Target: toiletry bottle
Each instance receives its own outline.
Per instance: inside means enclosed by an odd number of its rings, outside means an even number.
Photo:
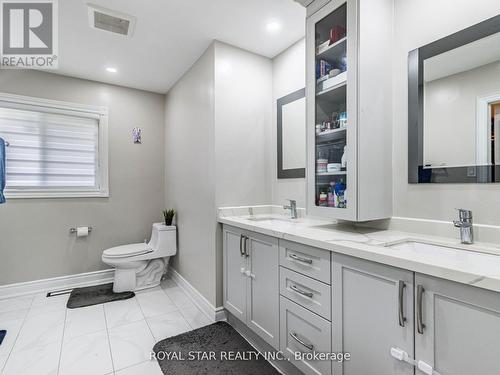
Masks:
[[[323,191],[321,191],[319,197],[319,206],[326,206],[328,205],[327,198],[327,194]]]
[[[346,147],[348,146],[344,146],[342,158],[341,156],[341,170],[344,171],[347,169],[347,162]]]
[[[335,182],[330,182],[330,188],[329,188],[327,197],[328,207],[335,207]]]
[[[340,208],[344,208],[346,207],[345,202],[344,195],[346,187],[345,182],[344,184],[343,179],[341,179],[336,183],[335,188],[335,192],[337,200],[336,205],[336,207]]]

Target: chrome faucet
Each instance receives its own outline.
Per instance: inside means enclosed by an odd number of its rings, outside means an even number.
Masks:
[[[473,244],[473,224],[472,211],[464,209],[458,209],[459,216],[459,220],[454,220],[453,223],[455,227],[460,228],[460,232],[461,242],[464,244]]]
[[[298,215],[297,214],[296,200],[288,199],[290,203],[290,205],[285,205],[284,204],[283,209],[287,209],[290,210],[291,215],[291,219],[297,219]]]

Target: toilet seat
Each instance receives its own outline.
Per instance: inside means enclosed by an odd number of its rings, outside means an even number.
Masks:
[[[137,244],[129,244],[115,247],[108,249],[103,252],[103,257],[112,258],[122,258],[136,256],[146,254],[154,251],[147,243],[139,243]]]

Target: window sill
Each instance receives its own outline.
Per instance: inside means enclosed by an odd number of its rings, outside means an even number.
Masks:
[[[105,198],[109,197],[109,190],[89,191],[73,191],[63,190],[65,191],[57,190],[32,190],[28,191],[16,190],[6,190],[4,195],[8,199],[26,199],[49,198]]]

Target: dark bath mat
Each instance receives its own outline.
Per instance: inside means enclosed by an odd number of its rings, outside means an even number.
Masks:
[[[173,337],[165,339],[157,343],[153,349],[163,374],[168,375],[205,374],[216,375],[276,375],[280,374],[273,366],[260,355],[255,359],[257,351],[232,327],[227,322],[217,322],[208,326]],[[221,359],[222,354],[232,352],[247,356],[251,353],[251,360],[227,360]],[[215,353],[213,360],[193,358],[190,354],[195,356],[202,352]],[[166,358],[165,354],[170,354],[170,358]],[[177,357],[182,359],[177,359],[173,353],[177,353]]]
[[[5,330],[0,330],[0,345],[1,345],[6,335],[7,331]]]
[[[90,306],[119,300],[123,300],[135,297],[135,292],[131,292],[113,293],[113,283],[106,284],[73,289],[67,303],[67,308],[71,309],[76,308]]]

